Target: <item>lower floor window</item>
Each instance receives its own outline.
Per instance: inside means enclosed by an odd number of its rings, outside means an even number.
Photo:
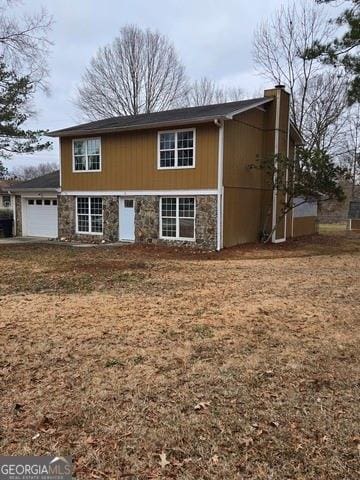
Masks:
[[[103,212],[102,197],[77,197],[77,231],[80,233],[94,233],[98,234],[103,232]]]
[[[160,204],[160,238],[166,238],[192,240],[195,238],[195,199],[192,197],[162,197]]]

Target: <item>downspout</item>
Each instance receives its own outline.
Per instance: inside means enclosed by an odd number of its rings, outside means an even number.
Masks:
[[[293,167],[293,172],[292,185],[292,189],[294,189],[295,175],[295,165],[297,152],[297,148],[295,144],[294,146],[294,150]],[[295,237],[294,236],[294,209],[291,210],[292,214],[292,218],[291,216],[292,221],[291,228],[291,238]],[[293,206],[294,204],[294,198],[292,204]]]
[[[16,224],[16,196],[12,194],[10,192],[7,193],[11,194],[11,203],[13,211],[13,236],[15,236],[17,235]]]
[[[277,165],[277,161],[276,157],[279,153],[279,139],[280,117],[280,108],[281,90],[277,88],[276,97],[276,105],[275,128],[274,151],[275,158],[274,161],[275,170],[274,175],[273,203],[272,214],[272,231],[273,229],[272,238],[272,242],[276,243],[276,228],[275,228],[277,221],[277,187],[275,186],[277,181],[277,171],[276,173]]]
[[[60,191],[61,193],[62,185],[62,163],[61,146],[61,137],[59,137],[59,175]]]
[[[287,161],[288,163],[290,152],[290,97],[289,99],[288,122],[287,141],[287,154],[286,152],[287,157]],[[285,196],[285,206],[287,206],[288,198],[288,191],[289,173],[288,166],[287,166],[285,174],[286,175],[285,180],[285,189],[286,187]],[[284,220],[284,234],[285,242],[287,239],[287,226],[288,228],[287,221],[288,213],[286,213]]]
[[[217,241],[216,250],[219,251],[223,248],[223,210],[224,198],[223,175],[223,168],[224,146],[224,120],[215,119],[214,121],[215,125],[219,128],[218,149],[218,164],[217,195]]]

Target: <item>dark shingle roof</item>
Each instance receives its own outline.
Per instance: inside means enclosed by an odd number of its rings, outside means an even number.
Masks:
[[[137,129],[155,127],[161,125],[166,125],[206,121],[210,121],[216,118],[224,118],[230,116],[266,103],[273,100],[273,98],[265,97],[225,103],[202,106],[177,109],[138,115],[114,117],[73,126],[65,129],[53,131],[48,134],[51,136],[63,136],[75,134],[88,134],[114,131],[125,129]]]
[[[60,188],[60,175],[59,170],[52,172],[36,178],[22,182],[17,183],[10,189],[11,191],[18,190],[20,191],[30,189],[34,190],[35,189],[41,190],[44,189],[51,189],[55,190]]]

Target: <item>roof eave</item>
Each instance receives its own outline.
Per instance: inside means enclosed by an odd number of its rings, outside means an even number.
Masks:
[[[234,116],[245,112],[252,109],[257,108],[261,106],[270,102],[274,101],[274,97],[271,97],[264,99],[257,101],[259,102],[254,103],[249,106],[246,106],[240,109],[238,109],[226,115],[226,119],[233,119]]]
[[[91,135],[105,133],[111,133],[124,131],[139,130],[168,127],[183,125],[189,125],[205,123],[214,121],[216,119],[221,119],[226,120],[228,115],[213,115],[211,116],[203,117],[195,119],[179,120],[174,121],[158,122],[129,126],[120,127],[104,128],[95,129],[89,130],[85,129],[73,130],[70,131],[66,130],[60,130],[54,131],[47,133],[47,136],[54,137],[61,137],[83,135]]]
[[[72,137],[80,135],[95,135],[105,133],[110,133],[126,131],[142,130],[156,128],[164,128],[173,127],[181,125],[191,125],[205,123],[214,121],[215,119],[224,120],[231,120],[234,116],[249,110],[256,108],[273,101],[272,97],[259,100],[259,101],[235,110],[226,114],[205,116],[203,117],[178,120],[172,120],[161,122],[157,122],[119,127],[91,129],[76,129],[70,130],[66,129],[62,130],[56,130],[48,133],[47,135],[51,137]]]
[[[305,141],[301,134],[297,128],[291,120],[290,123],[290,133],[292,137],[295,141],[295,145],[304,145],[305,143]]]
[[[51,192],[56,193],[60,193],[61,190],[60,187],[55,187],[49,188],[51,187],[43,188],[38,188],[32,187],[28,188],[24,187],[20,187],[16,188],[13,188],[9,189],[9,192],[14,193],[18,193],[37,192],[43,192],[47,193]]]

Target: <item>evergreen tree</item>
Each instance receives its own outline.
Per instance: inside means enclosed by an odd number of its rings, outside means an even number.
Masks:
[[[4,63],[0,61],[0,170],[2,164],[1,159],[5,159],[9,158],[14,154],[26,153],[30,154],[50,148],[51,142],[41,140],[46,131],[36,130],[27,129],[24,125],[30,116],[29,102],[33,93],[34,86],[32,80],[27,76],[19,76],[12,70],[8,69]]]
[[[349,103],[351,104],[360,101],[360,59],[359,55],[360,37],[360,0],[345,0],[349,5],[337,18],[333,20],[339,27],[343,27],[345,30],[340,37],[325,45],[319,42],[315,42],[313,46],[307,53],[307,58],[320,58],[326,63],[344,67],[345,71],[351,75],[352,79],[348,93]],[[320,4],[328,4],[335,3],[336,0],[315,0]]]

